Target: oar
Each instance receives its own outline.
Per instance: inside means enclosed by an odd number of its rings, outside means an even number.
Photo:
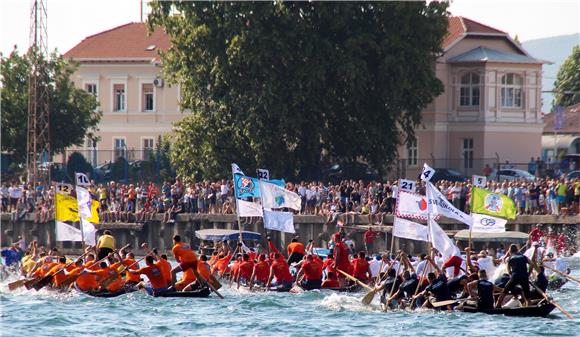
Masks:
[[[580,283],[580,280],[562,272],[556,269],[549,267],[544,264],[543,265],[544,267],[559,274],[572,281],[574,281]]]
[[[436,302],[430,302],[433,307],[436,308],[453,304],[459,302],[464,302],[468,300],[466,299],[456,299],[454,300],[448,300]]]
[[[536,289],[536,291],[544,297],[547,301],[555,306],[570,319],[574,320],[574,317],[568,312],[563,308],[556,302],[552,299],[548,298],[548,296],[538,287],[532,282],[528,282]]]
[[[33,288],[37,291],[38,291],[48,284],[52,281],[53,276],[61,272],[67,268],[71,265],[77,260],[83,257],[89,253],[88,251],[87,251],[76,259],[68,263],[53,274],[47,275],[42,278],[37,282],[32,285]]]
[[[23,286],[24,286],[25,283],[28,282],[36,280],[36,278],[26,278],[24,279],[20,279],[16,281],[12,282],[8,284],[8,289],[12,291]]]
[[[196,279],[200,281],[200,283],[205,283],[220,299],[224,299],[223,295],[221,295],[215,287],[202,276],[198,273],[196,271]],[[185,287],[183,288],[185,289],[193,284],[196,281],[193,281]]]
[[[430,260],[427,260],[427,262],[425,264],[421,277],[419,278],[417,286],[410,306],[412,310],[413,308],[413,306],[416,300],[416,297],[419,292],[420,287],[425,276],[430,263]]]
[[[375,289],[371,287],[354,277],[343,271],[339,269],[337,269],[337,271],[344,275],[344,276],[357,283],[358,285],[368,289],[369,290],[373,290]]]
[[[361,300],[362,303],[366,305],[369,305],[372,301],[379,290],[378,288],[374,288],[374,289],[368,292]],[[392,291],[393,293],[395,283],[393,283],[393,285],[391,289],[389,297],[392,296]],[[400,262],[397,269],[397,273],[396,275],[398,276],[401,264]],[[400,257],[400,253],[397,257],[398,258]],[[382,262],[381,265],[382,267]]]
[[[151,252],[147,254],[142,258],[136,261],[130,265],[128,266],[122,265],[121,270],[117,270],[115,269],[114,271],[116,274],[111,275],[102,281],[101,282],[101,288],[106,288],[113,281],[115,277],[122,273],[126,270],[137,264],[143,260],[148,256],[153,252]]]

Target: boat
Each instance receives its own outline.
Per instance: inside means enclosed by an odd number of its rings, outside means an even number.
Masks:
[[[555,304],[545,302],[539,303],[541,304],[526,307],[506,308],[497,309],[481,310],[475,308],[465,307],[459,311],[474,313],[483,313],[493,315],[517,316],[522,317],[546,317],[555,309]]]
[[[133,288],[125,288],[115,292],[111,292],[107,291],[103,292],[83,292],[83,293],[93,297],[111,298],[120,296],[124,294],[131,293],[137,291],[137,289]]]
[[[211,292],[209,288],[203,288],[203,289],[192,291],[169,291],[157,293],[152,296],[157,297],[171,297],[192,298],[208,298]]]
[[[547,289],[553,291],[558,290],[564,286],[568,281],[567,279],[563,278],[557,278],[553,280],[549,280]]]

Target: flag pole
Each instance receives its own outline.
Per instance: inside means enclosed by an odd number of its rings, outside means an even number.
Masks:
[[[233,164],[232,167],[232,175],[233,183],[234,195],[236,202],[236,212],[238,225],[239,233],[239,243],[242,243],[242,234],[241,223],[240,214],[239,216],[240,211],[237,193],[235,174],[235,173],[233,169]]]
[[[472,238],[473,220],[473,216],[472,218],[472,222],[470,226],[469,235],[468,247],[471,249],[472,247]],[[472,207],[473,203],[473,198],[474,188],[473,184],[471,188],[470,203],[470,212],[472,215],[473,211]],[[467,258],[469,258],[468,256]]]
[[[84,252],[85,248],[85,243],[83,226],[82,217],[80,210],[80,206],[78,202],[78,195],[76,189],[77,185],[77,181],[76,175],[77,177],[77,172],[75,172],[75,178],[73,181],[74,184],[73,187],[75,191],[75,195],[77,199],[77,206],[79,218],[79,227],[81,234],[82,249]]]

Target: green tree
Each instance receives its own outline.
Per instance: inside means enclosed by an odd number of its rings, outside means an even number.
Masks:
[[[380,170],[386,169],[397,156],[397,146],[414,137],[414,129],[421,122],[421,110],[444,90],[433,71],[436,58],[440,55],[442,41],[447,32],[447,3],[391,2],[212,2],[154,1],[149,19],[150,28],[161,27],[169,34],[173,47],[162,54],[164,74],[170,81],[180,83],[182,90],[182,107],[193,111],[176,128],[171,157],[181,175],[200,173],[205,177],[227,176],[231,161],[243,167],[267,167],[275,176],[317,178],[324,162],[350,162],[361,159]]]
[[[564,62],[559,69],[556,81],[554,83],[555,92],[554,99],[554,106],[560,105],[565,107],[580,103],[580,45],[576,45],[573,49],[572,53]]]
[[[98,103],[94,96],[82,90],[75,87],[70,78],[77,66],[69,62],[55,52],[47,59],[41,57],[39,61],[44,63],[46,72],[41,81],[49,87],[50,131],[51,151],[58,154],[68,147],[82,144],[85,135],[90,135],[94,132],[101,117],[101,113],[97,111]],[[15,48],[8,57],[1,57],[0,94],[2,101],[1,129],[2,150],[14,153],[16,162],[24,163],[26,156],[27,132],[28,94],[29,75],[31,71],[31,61],[35,54],[30,51],[22,56]]]
[[[93,169],[91,165],[81,153],[74,151],[69,157],[67,161],[67,172],[68,176],[72,179],[75,177],[75,173],[83,173],[88,174],[89,177],[93,178]]]

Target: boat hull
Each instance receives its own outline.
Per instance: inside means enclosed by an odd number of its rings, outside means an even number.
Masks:
[[[469,308],[465,307],[462,311],[467,312],[473,312],[471,313],[479,312],[492,315],[521,316],[519,317],[546,317],[554,310],[555,306],[550,303],[545,303],[541,305],[513,308],[508,308],[485,310],[481,310]]]

